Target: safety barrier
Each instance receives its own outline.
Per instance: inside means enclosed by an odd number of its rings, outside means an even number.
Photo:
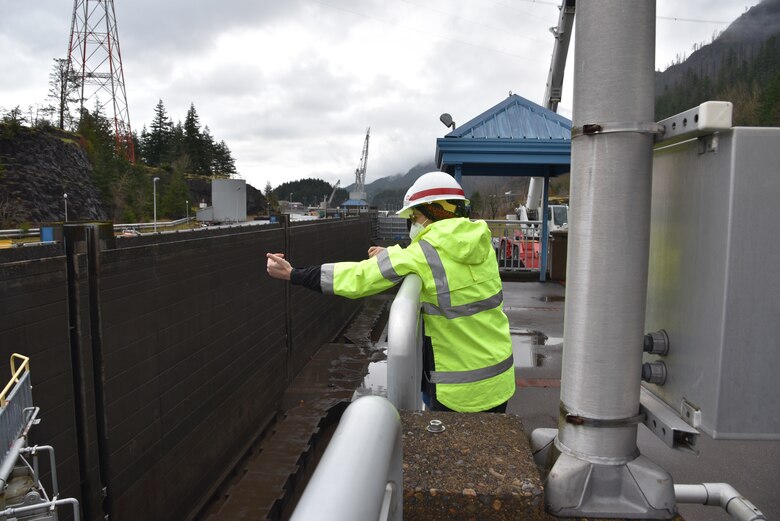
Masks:
[[[544,265],[543,252],[549,248],[549,239],[542,241],[542,222],[538,221],[500,220],[487,220],[488,225],[491,230],[491,237],[500,269],[516,271],[516,270],[537,271]]]
[[[14,443],[22,434],[25,429],[29,428],[30,412],[33,405],[29,367],[29,358],[15,353],[10,357],[11,371],[11,377],[5,387],[0,393],[0,446],[3,452],[1,459],[5,459]],[[21,362],[19,366],[15,365],[19,361]]]
[[[401,422],[398,412],[388,400],[377,396],[366,396],[355,401],[346,410],[324,454],[291,517],[291,521],[308,521],[316,519],[347,521],[402,521],[402,461]]]
[[[408,220],[394,215],[383,216],[381,215],[376,218],[378,223],[377,230],[377,237],[375,238],[386,240],[403,240],[408,238]]]
[[[27,447],[28,432],[38,421],[39,408],[33,406],[29,358],[14,352],[10,359],[11,377],[8,383],[0,393],[0,446],[4,451],[0,460],[0,492],[2,508],[0,512],[0,519],[33,519],[41,521],[54,521],[58,518],[56,507],[64,505],[72,506],[75,521],[80,521],[79,502],[73,498],[60,499],[54,448],[50,446]],[[40,452],[48,452],[49,456],[52,487],[51,500],[40,480],[38,457]],[[32,458],[32,466],[26,460]]]
[[[422,406],[420,384],[422,369],[422,326],[420,318],[420,305],[421,279],[416,275],[411,274],[406,276],[400,287],[391,307],[388,322],[388,348],[387,352],[388,400],[400,410],[420,410]]]

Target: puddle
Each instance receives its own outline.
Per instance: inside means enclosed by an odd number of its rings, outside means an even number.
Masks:
[[[373,395],[378,396],[387,397],[387,359],[369,363],[368,368],[368,372],[363,381],[356,389],[351,400],[353,401],[360,397]]]
[[[518,376],[542,378],[560,378],[562,346],[563,337],[549,337],[542,332],[528,329],[510,328],[515,368]],[[383,350],[378,352],[379,356],[373,357],[375,361],[368,364],[368,373],[354,392],[352,400],[365,396],[374,395],[387,397],[387,362]]]
[[[510,328],[515,369],[526,377],[549,377],[560,374],[562,347],[562,337],[548,337],[543,332],[516,328]]]

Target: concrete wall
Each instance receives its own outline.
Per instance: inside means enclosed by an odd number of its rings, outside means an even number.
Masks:
[[[104,511],[113,519],[187,520],[278,412],[284,387],[322,343],[332,340],[359,307],[359,302],[319,294],[270,279],[265,272],[265,252],[284,251],[297,267],[329,261],[365,258],[371,227],[366,219],[241,228],[218,234],[183,233],[116,242],[119,248],[98,252],[96,248],[72,248],[85,253],[3,264],[0,256],[0,332],[3,336],[0,363],[6,364],[11,351],[31,355],[35,403],[41,408],[44,422],[34,429],[39,443],[55,445],[61,488],[88,505],[86,519],[99,519]],[[99,491],[105,484],[109,494],[101,506]]]

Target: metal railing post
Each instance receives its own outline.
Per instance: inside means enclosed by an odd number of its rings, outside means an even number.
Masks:
[[[291,521],[331,520],[346,521],[401,521],[403,501],[401,423],[398,412],[387,399],[377,396],[366,396],[355,401],[346,410],[324,454],[291,517]]]
[[[420,296],[422,281],[417,275],[410,274],[406,276],[392,304],[388,321],[388,348],[387,352],[388,398],[392,404],[400,410],[421,410],[422,406],[420,381],[422,370],[422,334],[420,316]]]

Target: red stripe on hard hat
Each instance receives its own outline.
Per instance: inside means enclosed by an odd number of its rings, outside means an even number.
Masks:
[[[435,189],[430,189],[421,191],[414,194],[410,197],[410,201],[413,201],[425,197],[432,195],[456,195],[465,196],[463,189],[453,188],[437,188]]]

